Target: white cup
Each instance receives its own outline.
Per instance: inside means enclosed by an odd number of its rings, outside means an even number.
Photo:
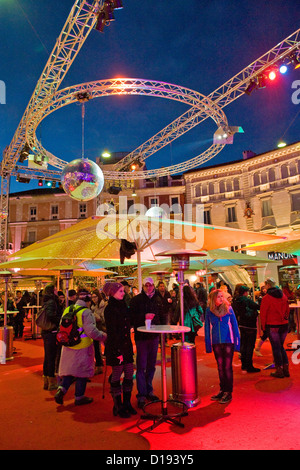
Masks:
[[[147,330],[150,330],[151,326],[151,319],[146,319],[145,321],[145,325]]]

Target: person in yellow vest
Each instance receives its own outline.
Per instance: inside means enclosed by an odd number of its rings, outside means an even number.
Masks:
[[[75,304],[75,308],[84,307],[77,312],[77,321],[78,325],[83,331],[81,335],[81,342],[75,346],[70,347],[64,346],[62,348],[58,374],[62,379],[61,383],[57,390],[55,397],[56,403],[62,405],[64,397],[68,390],[71,384],[75,381],[75,405],[82,405],[91,403],[93,399],[85,395],[86,386],[88,379],[94,375],[94,369],[95,365],[93,340],[105,342],[107,334],[97,329],[94,315],[90,309],[91,303],[91,293],[86,289],[79,289],[78,294],[78,299]]]

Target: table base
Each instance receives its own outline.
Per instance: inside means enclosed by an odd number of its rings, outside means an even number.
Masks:
[[[168,400],[165,403],[162,399],[158,401],[152,402],[146,404],[143,409],[145,414],[140,417],[141,419],[146,420],[152,420],[153,424],[144,430],[142,432],[147,432],[148,430],[152,430],[164,422],[168,422],[170,424],[174,424],[181,427],[184,427],[184,425],[181,421],[181,417],[188,416],[188,408],[185,403],[175,400]],[[169,403],[175,406],[179,406],[183,409],[179,412],[173,413],[168,414],[167,404]],[[159,403],[161,404],[161,413],[151,413],[146,410],[146,408],[153,406]]]

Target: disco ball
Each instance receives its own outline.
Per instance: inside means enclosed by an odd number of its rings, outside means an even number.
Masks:
[[[63,170],[61,176],[61,183],[65,192],[72,198],[81,201],[88,201],[98,196],[102,190],[104,185],[104,177],[101,169],[96,163],[87,159],[81,158],[68,163]]]

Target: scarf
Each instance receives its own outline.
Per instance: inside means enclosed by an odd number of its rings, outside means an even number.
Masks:
[[[213,307],[215,308],[210,308],[210,309],[214,315],[218,317],[222,317],[228,314],[229,313],[229,309],[227,303],[222,303],[219,307],[215,306]]]

